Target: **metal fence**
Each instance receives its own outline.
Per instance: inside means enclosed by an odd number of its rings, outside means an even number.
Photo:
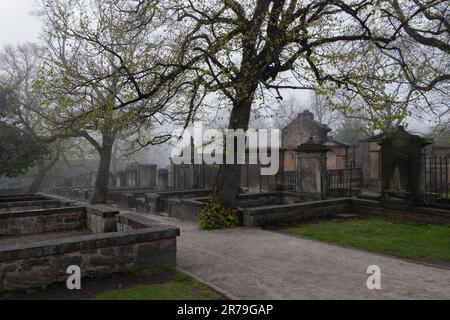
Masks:
[[[295,171],[291,171],[293,172],[284,172],[284,190],[287,191],[291,192],[294,191],[295,193],[297,186],[297,172]]]
[[[424,194],[424,201],[427,206],[441,207],[450,208],[450,157],[430,156],[424,156],[423,162]]]
[[[205,189],[211,189],[213,186],[218,173],[218,166],[202,165],[173,165],[170,174],[171,188],[180,191],[184,190]]]
[[[343,197],[347,197],[352,196],[359,193],[360,189],[362,186],[362,169],[356,168],[351,169],[347,169],[329,170],[327,180],[328,185],[327,192],[327,196],[331,198]]]

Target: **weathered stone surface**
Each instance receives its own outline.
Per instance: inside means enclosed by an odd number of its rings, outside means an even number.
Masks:
[[[102,211],[101,207],[93,208],[95,207],[87,207],[87,228],[95,234],[103,233],[116,232],[117,230],[117,226],[115,217],[119,215],[120,211],[112,211],[105,208]]]
[[[63,281],[67,280],[68,275],[67,274],[67,269],[71,266],[82,266],[83,259],[82,258],[82,254],[78,253],[68,254],[64,255],[54,256],[52,262],[52,270],[54,281]]]
[[[51,268],[51,266],[47,265],[43,265],[24,271],[5,273],[3,281],[3,289],[0,284],[0,291],[6,291],[40,287],[47,285],[53,282],[53,278]]]
[[[325,143],[328,139],[328,133],[332,130],[324,125],[314,120],[314,114],[306,109],[304,112],[298,115],[297,119],[290,123],[287,127],[283,129],[282,134],[282,144],[284,148],[296,148],[300,145],[306,143],[310,137],[313,137],[315,142],[320,144]]]
[[[413,204],[419,204],[422,200],[424,192],[423,165],[422,161],[423,157],[423,148],[430,144],[427,140],[416,135],[408,133],[402,126],[394,133],[384,138],[381,143],[382,149],[382,188],[383,198],[400,198]]]
[[[156,241],[152,243],[148,243],[137,245],[136,252],[136,257],[135,264],[140,267],[147,266],[172,265],[176,265],[176,239],[170,239],[166,240],[162,240]]]
[[[330,150],[325,146],[315,142],[312,137],[308,142],[298,147],[297,152],[297,192],[307,194],[316,195],[320,198],[324,198],[326,196],[327,188],[327,152]]]
[[[130,263],[134,260],[131,256],[116,256],[112,255],[110,256],[98,255],[100,256],[93,257],[90,259],[89,264],[93,267],[105,267],[118,266]]]
[[[49,232],[56,232],[83,229],[86,225],[86,213],[83,207],[67,207],[69,208],[47,209],[37,210],[22,212],[4,213],[0,213],[0,235],[5,236],[10,236],[25,235]]]
[[[31,232],[53,230],[70,230],[79,226],[88,226],[98,233],[64,238],[49,238],[44,241],[4,246],[0,247],[0,292],[5,291],[40,287],[54,282],[67,281],[67,268],[74,265],[79,266],[84,276],[100,273],[128,272],[141,267],[175,264],[176,260],[176,237],[180,235],[179,229],[167,226],[155,224],[151,220],[128,216],[121,218],[116,210],[106,207],[71,207],[72,208],[42,210],[35,212],[26,212],[24,216],[8,214],[0,214],[0,227],[3,232]],[[118,228],[127,230],[123,232],[117,232]]]

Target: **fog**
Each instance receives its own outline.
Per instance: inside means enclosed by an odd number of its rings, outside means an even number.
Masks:
[[[34,42],[38,41],[41,24],[39,18],[33,15],[37,7],[37,3],[36,0],[0,0],[0,46],[8,44],[17,44],[25,42]]]

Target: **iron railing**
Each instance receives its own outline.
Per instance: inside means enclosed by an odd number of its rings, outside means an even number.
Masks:
[[[359,192],[362,185],[362,170],[357,168],[353,168],[351,169],[347,169],[329,170],[327,180],[328,185],[327,192],[327,196],[331,198],[344,197],[349,197],[353,196]]]
[[[423,161],[423,173],[422,171],[424,182],[424,201],[427,206],[450,208],[450,157],[432,156],[424,156]]]
[[[284,172],[284,190],[287,191],[293,191],[295,192],[297,188],[297,172],[295,171],[291,171],[293,172]]]

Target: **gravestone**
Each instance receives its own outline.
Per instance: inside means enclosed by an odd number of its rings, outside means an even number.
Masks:
[[[423,154],[424,148],[431,143],[425,139],[407,132],[404,127],[399,127],[396,132],[383,138],[381,143],[382,163],[382,197],[385,201],[393,200],[414,205],[422,203],[424,191],[423,170]]]
[[[327,153],[331,150],[322,144],[315,142],[312,136],[309,141],[303,144],[296,149],[297,155],[297,192],[307,194],[321,199],[325,198],[327,191]]]

